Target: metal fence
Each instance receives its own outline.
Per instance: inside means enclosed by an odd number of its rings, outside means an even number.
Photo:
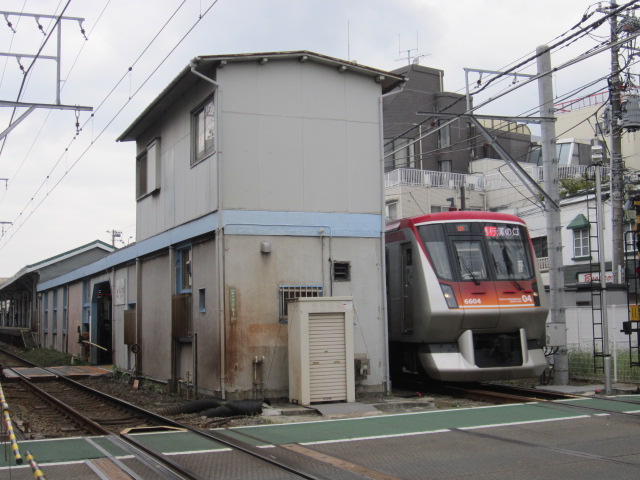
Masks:
[[[567,341],[569,361],[569,378],[575,380],[585,379],[603,383],[603,370],[594,371],[592,311],[591,307],[567,307],[566,312]],[[612,368],[611,377],[613,382],[640,382],[640,367],[630,367],[630,360],[629,337],[621,332],[622,322],[627,320],[628,307],[624,305],[610,305],[607,310],[609,340],[609,347],[612,358]],[[636,345],[634,337],[634,346]]]

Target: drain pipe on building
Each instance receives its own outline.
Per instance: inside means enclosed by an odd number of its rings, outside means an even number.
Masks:
[[[380,151],[381,191],[381,235],[380,242],[381,284],[381,292],[382,305],[383,339],[384,343],[383,347],[385,362],[385,377],[384,381],[386,393],[391,392],[390,366],[389,351],[389,334],[388,329],[387,306],[386,288],[385,235],[386,223],[385,216],[386,204],[385,199],[384,166],[385,162],[384,145],[383,103],[385,98],[402,92],[404,88],[404,82],[398,89],[379,96],[379,119]]]
[[[218,263],[218,317],[220,360],[220,394],[222,399],[226,399],[226,326],[225,303],[225,289],[224,234],[224,228],[222,202],[223,201],[222,188],[222,170],[221,166],[222,160],[222,151],[220,119],[220,108],[222,96],[220,85],[216,81],[196,70],[201,58],[196,57],[191,60],[189,65],[192,73],[207,82],[213,85],[215,89],[215,133],[216,145],[215,154],[217,157],[216,167],[217,173],[217,211],[218,223],[216,231],[216,256]]]

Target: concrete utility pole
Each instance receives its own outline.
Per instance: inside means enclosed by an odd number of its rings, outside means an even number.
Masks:
[[[554,381],[556,385],[568,385],[568,355],[566,343],[566,327],[565,310],[562,306],[562,297],[564,293],[564,286],[561,231],[561,217],[559,208],[550,207],[550,202],[545,202],[548,252],[549,258],[549,274],[550,296],[549,302],[551,323],[557,324],[564,340],[554,355]],[[550,50],[548,46],[544,45],[537,48],[537,69],[538,75],[548,73],[538,78],[540,116],[545,119],[541,124],[544,187],[549,197],[558,205],[560,204],[559,194],[558,161],[556,153],[555,128],[554,120],[550,120],[554,115],[553,86],[552,82]]]
[[[610,142],[610,153],[612,228],[613,245],[612,262],[612,270],[614,277],[614,282],[624,283],[623,230],[623,206],[624,184],[623,174],[624,168],[621,151],[621,88],[619,58],[619,52],[620,46],[616,43],[618,39],[617,30],[617,18],[614,14],[610,19],[611,60],[611,74],[609,86],[611,109]],[[617,8],[615,1],[610,0],[610,10]]]
[[[115,239],[117,238],[121,238],[123,232],[115,230],[110,230],[106,232],[110,234],[111,234],[112,239],[111,243],[115,248]]]

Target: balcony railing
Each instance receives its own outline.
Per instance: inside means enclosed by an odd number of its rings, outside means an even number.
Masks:
[[[522,183],[515,173],[505,166],[501,173],[497,173],[486,175],[486,189],[489,190],[504,188],[511,186],[521,185]],[[589,167],[584,165],[564,165],[558,167],[558,179],[580,178],[585,175]],[[530,165],[526,166],[521,164],[525,172],[533,179],[537,182],[543,182],[544,178],[543,171],[543,167],[535,165]],[[603,178],[609,175],[609,167],[602,167],[601,174]]]
[[[544,272],[549,271],[549,257],[540,257],[536,259],[539,271]]]
[[[454,188],[462,186],[472,189],[485,189],[484,177],[480,175],[461,174],[457,173],[432,171],[416,169],[402,168],[385,173],[385,188],[396,186],[425,186],[439,188]]]
[[[385,188],[397,186],[422,186],[440,188],[453,188],[464,186],[469,189],[490,190],[506,188],[523,184],[515,173],[505,166],[500,173],[484,175],[480,174],[464,174],[405,168],[396,169],[385,174]],[[577,178],[584,176],[588,167],[583,165],[566,165],[558,167],[558,179]],[[535,165],[520,164],[525,172],[536,182],[544,182],[543,167]],[[603,167],[601,171],[602,178],[609,175],[609,167]]]

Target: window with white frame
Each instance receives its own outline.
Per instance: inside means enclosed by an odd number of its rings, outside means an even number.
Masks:
[[[415,145],[414,139],[399,138],[391,141],[385,145],[385,166],[386,170],[390,170],[398,168],[415,168],[416,164]]]
[[[589,257],[590,253],[589,242],[589,228],[581,228],[573,230],[574,240],[574,258],[580,258]]]
[[[446,212],[450,211],[450,206],[440,206],[432,205],[430,208],[430,213],[435,213]]]
[[[136,197],[141,198],[160,189],[160,139],[156,138],[148,144],[144,151],[140,153],[136,159]]]
[[[590,228],[591,226],[589,220],[582,214],[578,214],[565,228],[573,231],[573,258],[581,260],[590,258]]]
[[[442,123],[443,126],[438,130],[438,148],[446,148],[451,146],[450,133],[450,126],[445,122]]]
[[[216,151],[215,150],[215,109],[214,98],[213,96],[208,99],[197,109],[193,112],[192,121],[192,139],[193,143],[191,165],[199,162]]]
[[[137,156],[136,163],[136,195],[138,198],[143,196],[148,193],[147,184],[147,167],[148,159],[146,150]]]
[[[389,221],[394,220],[398,218],[397,207],[398,207],[398,203],[399,202],[396,201],[392,202],[386,203],[385,207],[386,213],[386,217],[387,221]]]

